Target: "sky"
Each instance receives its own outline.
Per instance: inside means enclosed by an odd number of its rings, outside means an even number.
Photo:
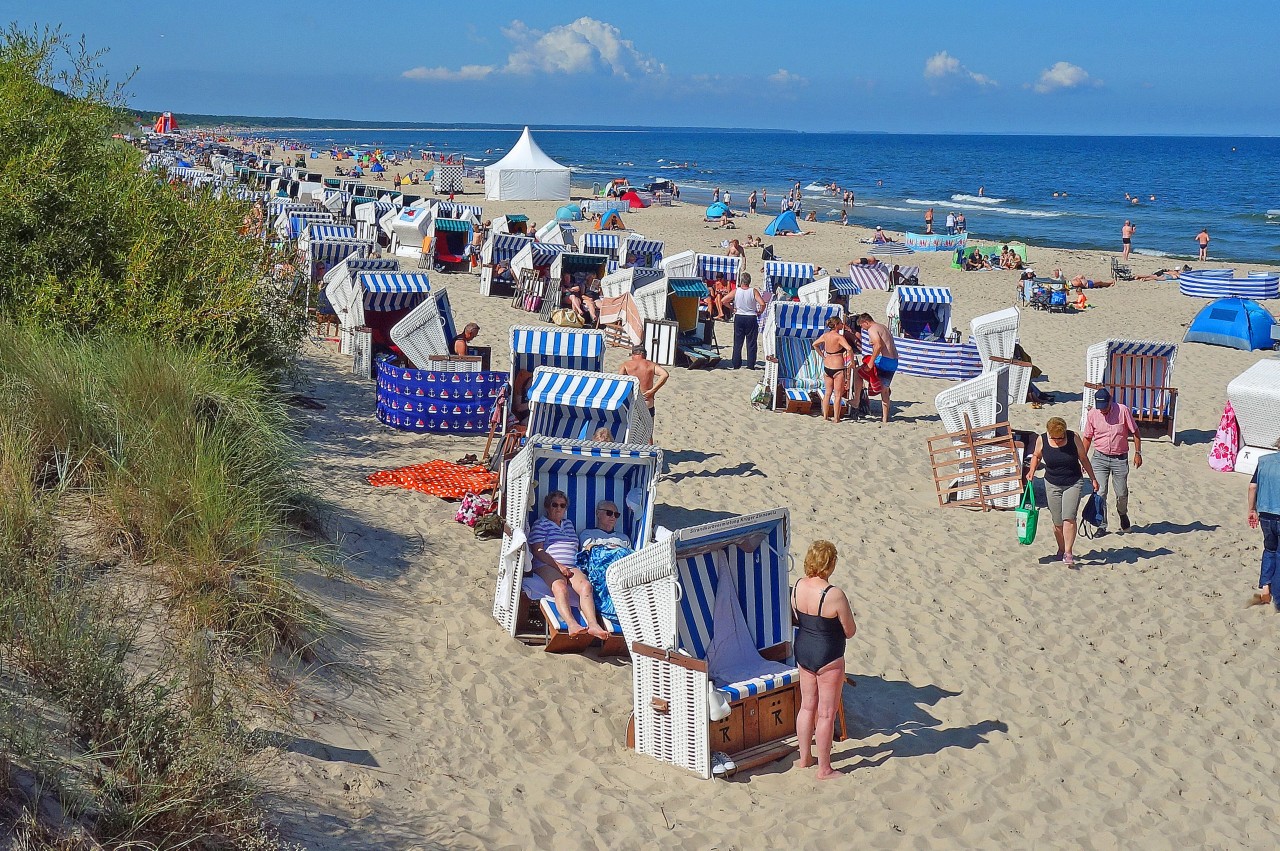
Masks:
[[[389,121],[728,127],[920,133],[1184,134],[1195,135],[1280,134],[1280,102],[1270,82],[1280,76],[1280,1],[1109,0],[957,2],[696,0],[622,3],[463,0],[366,3],[326,0],[281,4],[229,0],[197,5],[164,0],[0,0],[0,20],[31,26],[58,25],[69,35],[109,51],[105,61],[114,79],[138,69],[128,88],[131,105],[141,110]]]

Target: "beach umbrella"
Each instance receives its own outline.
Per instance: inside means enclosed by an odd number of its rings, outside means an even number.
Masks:
[[[912,248],[900,243],[882,243],[874,245],[869,250],[869,254],[876,256],[903,255],[907,255],[915,253]]]
[[[370,166],[370,171],[376,173],[380,173],[385,171],[385,167],[379,162],[375,161],[371,167]]]

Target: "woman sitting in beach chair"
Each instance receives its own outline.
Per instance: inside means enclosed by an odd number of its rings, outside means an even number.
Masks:
[[[571,611],[569,595],[570,589],[578,595],[580,612],[586,622],[585,626],[572,619],[568,620],[568,634],[572,637],[584,632],[603,641],[611,635],[599,621],[592,585],[586,573],[578,567],[579,538],[567,514],[569,505],[566,492],[556,490],[547,494],[543,501],[544,516],[532,525],[527,539],[532,562],[532,572],[544,581],[550,589],[560,612]]]

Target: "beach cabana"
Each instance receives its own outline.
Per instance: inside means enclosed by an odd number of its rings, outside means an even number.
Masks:
[[[1179,276],[1179,290],[1182,295],[1214,299],[1230,297],[1259,300],[1280,298],[1280,274],[1264,272],[1251,272],[1242,278],[1237,278],[1233,269],[1195,270],[1183,272]]]
[[[330,269],[348,257],[364,258],[373,252],[373,242],[351,237],[347,238],[313,239],[309,242],[306,254],[309,272],[309,280],[314,284],[319,282]]]
[[[487,200],[509,201],[514,200],[568,200],[570,196],[570,170],[545,154],[533,139],[527,125],[520,137],[503,158],[484,168],[486,195]]]
[[[1032,376],[1032,364],[1015,359],[1014,350],[1018,340],[1019,312],[1015,306],[973,318],[970,324],[970,339],[977,348],[984,373],[1002,366],[1009,366],[1009,405],[1026,403]]]
[[[577,250],[577,229],[566,221],[553,219],[548,221],[538,229],[535,238],[541,242],[564,245],[573,250]]]
[[[922,377],[958,381],[975,377],[982,372],[982,362],[975,343],[950,342],[957,335],[952,326],[952,298],[950,288],[907,286],[898,286],[891,293],[886,311],[889,327],[898,351],[899,373]],[[862,332],[862,354],[870,353],[871,347],[867,334]]]
[[[367,200],[361,203],[352,205],[352,215],[358,235],[362,238],[373,239],[377,238],[379,227],[379,222],[396,208],[388,202],[372,200]]]
[[[618,252],[623,238],[619,233],[589,231],[582,234],[580,249],[582,253],[602,255],[614,260],[618,260]]]
[[[862,292],[861,287],[851,277],[824,275],[798,288],[797,295],[801,303],[818,305],[829,304],[839,304],[847,313],[849,302],[849,298]]]
[[[805,263],[794,263],[774,260],[764,261],[763,272],[763,289],[769,291],[780,290],[784,298],[796,298],[801,287],[814,281],[814,265]]]
[[[526,246],[534,242],[533,238],[523,235],[491,232],[481,248],[480,293],[485,296],[500,295],[510,295],[514,289],[517,279],[512,269],[512,261]]]
[[[960,460],[978,456],[977,471],[984,481],[981,505],[1010,509],[1018,506],[1022,493],[1021,470],[1014,456],[1009,453],[1007,445],[995,444],[988,439],[1008,435],[1010,368],[1006,365],[997,365],[976,377],[961,382],[937,394],[934,403],[944,427],[952,439],[952,446],[970,448],[957,450]],[[939,492],[963,503],[971,503],[979,497],[975,474],[971,472],[951,481],[948,487]],[[974,439],[981,442],[975,452]],[[958,471],[952,466],[950,475]],[[966,484],[974,487],[963,489]]]
[[[812,410],[814,395],[820,396],[824,389],[821,359],[811,346],[826,330],[827,320],[841,317],[842,309],[837,305],[815,305],[796,302],[773,301],[766,306],[762,349],[765,356],[764,384],[768,395],[770,409],[807,414]]]
[[[596,526],[595,505],[604,498],[613,501],[621,512],[616,529],[625,533],[635,548],[644,548],[653,536],[656,487],[662,468],[662,450],[655,446],[552,439],[533,437],[509,464],[505,493],[505,518],[508,529],[503,538],[492,615],[508,634],[530,643],[544,641],[547,652],[564,652],[584,649],[594,639],[567,636],[568,616],[584,623],[575,606],[572,612],[559,612],[547,585],[532,572],[527,539],[531,527],[542,514],[542,502],[546,495],[557,490],[567,493],[569,507],[567,517],[578,531]],[[626,652],[617,621],[605,618],[605,624],[616,637],[604,652]],[[534,626],[539,619],[546,625],[542,630]],[[577,596],[570,590],[571,606]]]
[[[1240,445],[1234,470],[1251,476],[1260,458],[1275,451],[1276,440],[1280,440],[1280,358],[1267,358],[1257,362],[1231,381],[1227,387],[1227,397],[1235,412],[1240,436]]]
[[[712,751],[724,752],[743,771],[793,753],[796,714],[800,706],[797,670],[792,663],[792,632],[788,582],[790,534],[788,510],[782,508],[682,529],[614,563],[606,578],[632,658],[633,710],[628,739],[637,752],[689,770],[706,780],[712,776]],[[712,722],[709,707],[713,687],[729,705],[729,715]]]
[[[374,346],[391,346],[390,329],[431,294],[428,276],[422,273],[384,272],[358,272],[355,283],[355,297],[345,314],[339,314],[340,325],[348,333],[365,326],[371,331],[371,340]]]
[[[639,388],[639,379],[631,376],[544,367],[535,369],[528,391],[530,414],[526,435],[589,440],[600,427],[609,428],[616,442],[648,443],[652,434],[652,419]]]
[[[1083,431],[1088,410],[1093,408],[1096,391],[1104,386],[1108,389],[1114,402],[1129,407],[1140,428],[1154,429],[1166,435],[1176,444],[1177,389],[1171,386],[1179,344],[1171,342],[1118,339],[1109,339],[1090,346],[1086,351],[1085,380],[1082,396],[1080,426]]]
[[[603,280],[609,272],[610,259],[602,255],[569,251],[566,246],[544,246],[548,248],[557,250],[548,270],[545,296],[541,308],[541,316],[544,321],[550,321],[553,311],[568,304],[560,304],[559,289],[564,274],[570,274],[574,280],[585,282],[587,278],[594,276],[598,280]]]
[[[634,233],[627,235],[620,248],[617,258],[623,265],[627,266],[659,269],[662,263],[665,246],[664,241],[648,239],[640,234]]]
[[[429,369],[431,363],[430,357],[451,357],[450,342],[456,333],[447,291],[442,288],[434,291],[416,307],[410,311],[390,329],[391,340],[407,359],[412,367],[421,370]]]
[[[1184,342],[1196,342],[1235,348],[1247,351],[1272,348],[1274,341],[1271,334],[1276,320],[1267,310],[1255,301],[1243,298],[1230,297],[1217,299],[1204,307],[1191,322],[1184,337]]]
[[[664,272],[656,269],[628,268],[618,270],[607,275],[601,281],[601,297],[596,301],[599,312],[599,321],[602,326],[616,323],[625,339],[626,345],[639,345],[645,342],[645,321],[665,320],[667,312],[667,284]]]
[[[735,283],[741,268],[742,258],[734,256],[729,256],[705,254],[696,254],[695,259],[695,269],[694,276],[699,278],[709,285],[721,275],[728,283]],[[668,269],[668,275],[672,274]]]
[[[319,309],[323,313],[332,313],[340,317],[348,310],[355,297],[355,276],[361,272],[398,272],[398,262],[390,258],[361,258],[349,256],[328,270],[322,279],[323,295]],[[325,311],[326,302],[330,309]],[[341,352],[346,353],[345,349],[340,348]]]

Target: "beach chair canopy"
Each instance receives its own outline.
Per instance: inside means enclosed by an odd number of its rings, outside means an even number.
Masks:
[[[349,256],[328,271],[322,280],[325,287],[325,295],[336,315],[342,320],[356,298],[356,275],[362,272],[393,272],[398,270],[398,262],[390,258],[373,258]]]
[[[886,311],[894,335],[914,340],[933,341],[945,341],[951,332],[952,298],[950,288],[914,286],[899,286],[891,291]]]
[[[798,263],[771,260],[764,263],[763,275],[765,287],[769,289],[781,288],[789,296],[795,296],[800,287],[813,281],[814,275],[814,268],[812,264]]]
[[[632,234],[624,241],[619,254],[619,260],[626,264],[639,267],[656,268],[661,265],[666,244],[660,240],[648,239],[638,234]]]
[[[664,274],[660,269],[637,268],[624,268],[611,272],[601,279],[601,293],[606,298],[627,294],[664,278]]]
[[[710,290],[701,278],[668,278],[671,294],[678,297],[706,298],[710,296]]]
[[[365,310],[381,310],[386,311],[402,309],[411,302],[416,304],[420,296],[430,292],[430,285],[428,277],[425,273],[389,272],[362,272],[357,274],[357,288],[365,294]]]
[[[526,246],[533,243],[533,238],[517,234],[491,233],[482,249],[481,256],[484,263],[508,263]]]
[[[599,372],[603,367],[605,340],[603,332],[597,330],[550,328],[543,326],[512,326],[510,341],[512,381],[521,372],[533,373],[538,367],[547,366],[578,371]]]
[[[524,540],[534,521],[542,515],[542,500],[551,492],[561,490],[568,496],[568,518],[579,533],[596,525],[595,506],[602,500],[613,501],[621,513],[616,528],[625,533],[637,550],[648,544],[653,535],[656,487],[662,468],[663,450],[651,445],[609,443],[532,437],[507,467],[506,520],[516,537],[504,536],[493,615],[511,635],[515,635],[521,585],[530,569],[530,555]]]
[[[721,275],[729,282],[736,282],[738,276],[742,258],[720,255],[696,254],[695,261],[696,275],[704,281],[709,283]]]
[[[390,337],[393,342],[417,369],[428,369],[431,356],[452,356],[450,344],[456,333],[447,291],[439,288],[410,311],[391,328]]]
[[[539,367],[534,373],[528,396],[531,409],[527,434],[563,438],[589,440],[600,427],[607,427],[615,440],[622,442],[641,442],[650,439],[652,422],[639,388],[639,380],[633,376],[613,375],[559,369],[552,367]]]
[[[880,262],[874,265],[858,264],[854,263],[848,266],[849,277],[863,290],[889,290],[889,267]]]
[[[372,251],[373,242],[352,237],[315,240],[311,240],[308,245],[308,259],[313,263],[335,264],[351,255],[363,259]]]
[[[586,232],[582,235],[581,244],[581,252],[586,253],[616,256],[621,242],[621,234],[613,233]]]
[[[973,318],[970,323],[970,339],[977,347],[984,371],[990,371],[1002,365],[1009,366],[1009,401],[1010,405],[1021,404],[1026,401],[1031,379],[1032,368],[1028,365],[994,363],[992,357],[1014,361],[1014,353],[1017,343],[1020,314],[1016,307],[1011,307]]]

